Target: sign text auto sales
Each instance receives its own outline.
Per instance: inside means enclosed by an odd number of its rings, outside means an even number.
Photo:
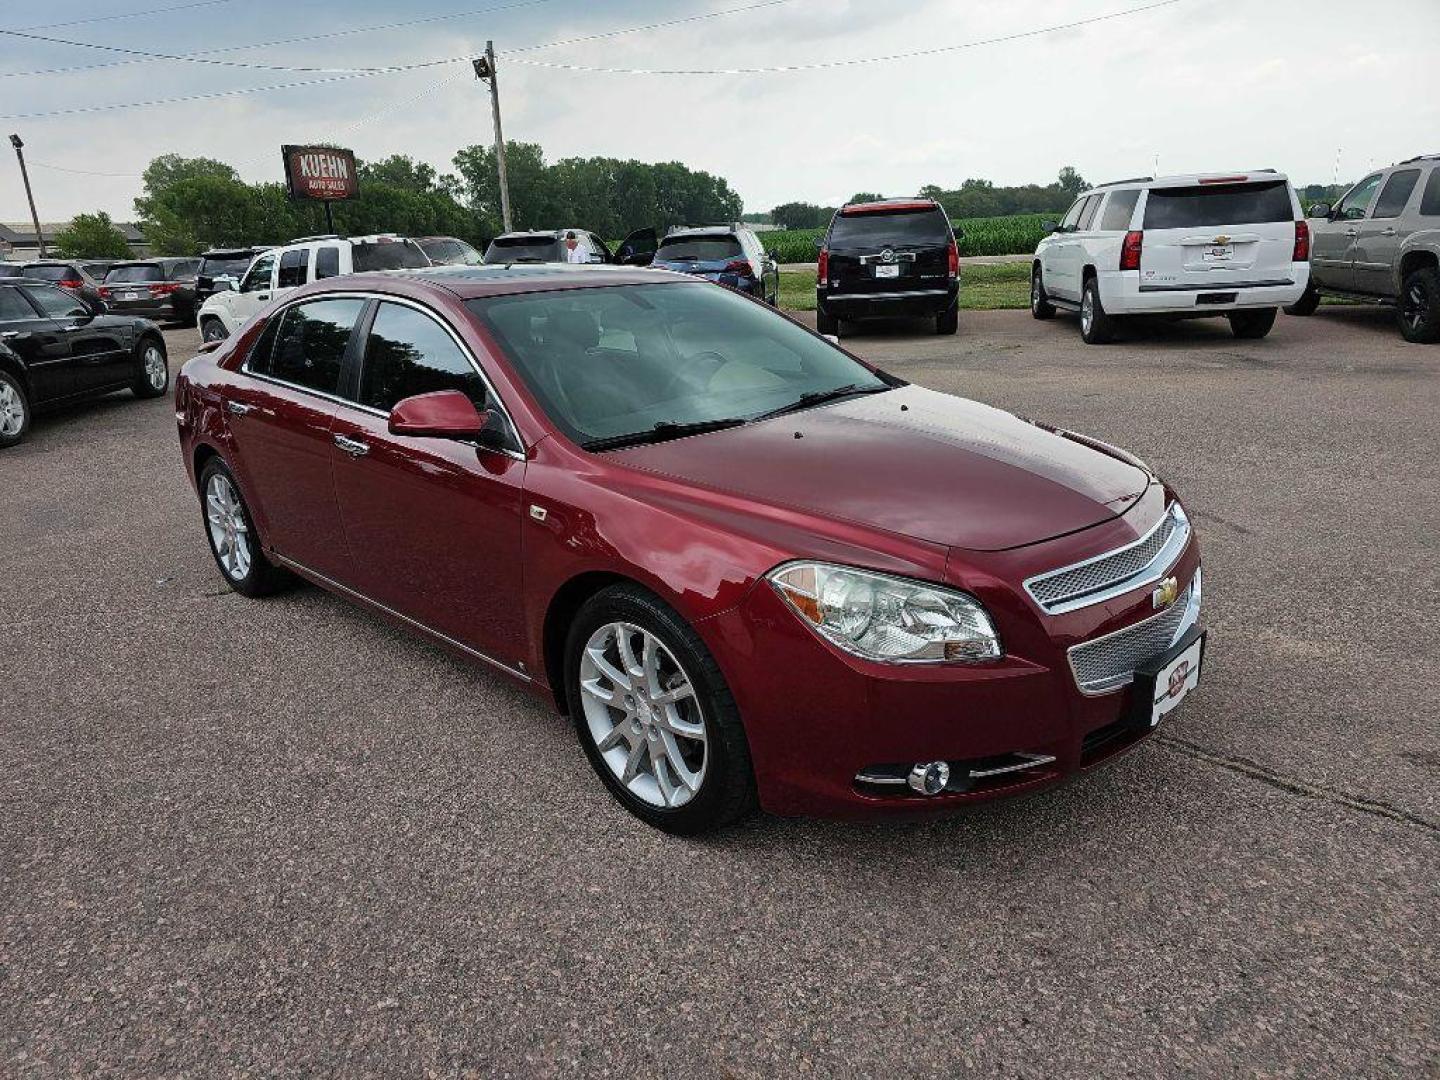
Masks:
[[[288,189],[291,197],[331,201],[350,199],[358,196],[358,179],[353,151],[328,147],[288,146],[282,147]]]

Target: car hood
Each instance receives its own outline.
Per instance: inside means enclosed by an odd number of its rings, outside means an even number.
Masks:
[[[917,387],[908,386],[735,428],[612,453],[613,461],[769,504],[856,523],[942,545],[980,551],[996,551],[1028,545],[1099,524],[1125,512],[1153,481],[1144,470],[996,408]]]

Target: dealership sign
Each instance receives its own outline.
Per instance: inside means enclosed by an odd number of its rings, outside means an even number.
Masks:
[[[295,146],[287,145],[282,147],[287,187],[291,197],[330,201],[352,199],[358,195],[358,180],[354,153],[349,150],[317,146]]]

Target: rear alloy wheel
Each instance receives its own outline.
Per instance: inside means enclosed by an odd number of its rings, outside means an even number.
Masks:
[[[1049,301],[1043,285],[1041,269],[1037,265],[1032,271],[1030,306],[1032,317],[1038,320],[1045,320],[1053,318],[1056,313],[1056,309]]]
[[[0,447],[13,446],[23,439],[30,426],[31,410],[27,395],[18,379],[7,371],[0,370]]]
[[[1093,276],[1086,279],[1083,289],[1080,314],[1081,334],[1085,343],[1095,345],[1112,342],[1115,332],[1114,319],[1105,312],[1099,295],[1097,279]]]
[[[1399,299],[1398,310],[1399,323],[1402,335],[1407,341],[1414,343],[1431,343],[1440,342],[1440,269],[1428,267],[1410,273],[1405,279]]]
[[[218,319],[208,318],[203,321],[201,329],[202,341],[211,342],[225,340],[228,336],[224,326]]]
[[[252,519],[232,475],[221,459],[214,457],[202,471],[199,482],[207,537],[215,560],[228,584],[239,593],[254,598],[276,592],[291,580],[288,573],[270,563],[261,549]]]
[[[168,389],[170,378],[168,359],[163,343],[157,338],[142,338],[136,349],[136,358],[138,366],[132,390],[137,397],[144,398],[162,397]]]
[[[1237,311],[1230,313],[1228,317],[1234,336],[1240,339],[1261,339],[1267,335],[1275,324],[1278,314],[1277,308]]]
[[[572,625],[567,640],[566,689],[569,708],[590,763],[612,794],[634,814],[655,827],[678,834],[694,834],[719,828],[737,819],[754,805],[754,783],[748,750],[735,703],[715,662],[694,631],[659,598],[635,585],[620,585],[602,591],[584,605]]]
[[[1285,306],[1283,310],[1287,315],[1298,316],[1309,316],[1316,311],[1320,303],[1321,297],[1313,281],[1308,283],[1305,290],[1294,304]]]
[[[936,335],[954,335],[958,330],[959,305],[957,300],[957,304],[936,317],[935,330]]]

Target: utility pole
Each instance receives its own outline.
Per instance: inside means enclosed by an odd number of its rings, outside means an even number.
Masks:
[[[491,98],[495,140],[495,145],[501,201],[503,229],[507,232],[513,231],[510,198],[506,167],[505,145],[503,136],[496,64],[493,41],[487,41],[485,55],[472,61],[478,79],[488,83]]]
[[[46,249],[25,161],[23,154],[24,142],[18,134],[12,134],[9,138],[16,153],[30,209],[38,247],[38,257],[43,260],[46,256]]]

